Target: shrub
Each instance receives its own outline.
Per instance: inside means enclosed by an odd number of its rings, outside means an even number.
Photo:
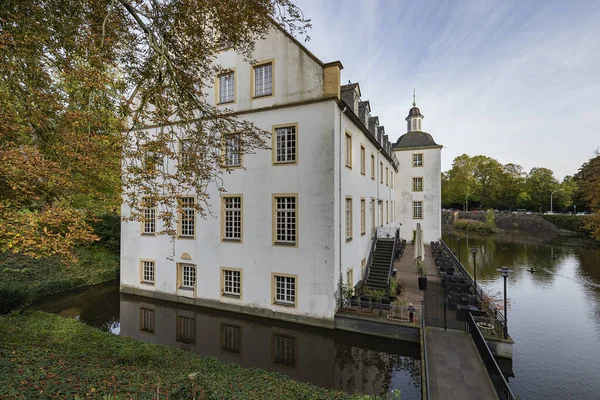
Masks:
[[[480,233],[494,233],[495,231],[494,227],[489,225],[486,223],[480,221],[464,219],[458,219],[454,221],[454,229],[461,230],[465,230]]]
[[[574,215],[568,215],[556,214],[554,215],[542,215],[542,218],[553,224],[558,228],[581,233],[587,233],[584,227],[584,218]]]
[[[2,284],[0,287],[0,314],[5,314],[9,313],[14,310],[21,309],[28,305],[31,299],[29,291],[24,288]]]
[[[100,238],[100,244],[104,246],[108,249],[117,254],[119,254],[120,248],[120,239],[121,219],[119,215],[111,213],[105,213],[100,216],[98,220],[90,222],[95,234]]]

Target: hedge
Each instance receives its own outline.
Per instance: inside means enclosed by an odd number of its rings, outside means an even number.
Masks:
[[[583,227],[584,217],[580,216],[572,215],[556,214],[552,215],[548,214],[543,214],[542,218],[553,224],[558,228],[580,233],[587,234],[589,233]]]

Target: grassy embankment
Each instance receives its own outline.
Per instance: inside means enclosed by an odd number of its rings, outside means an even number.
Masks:
[[[584,227],[584,216],[570,215],[558,214],[550,215],[546,214],[541,216],[542,218],[553,224],[558,228],[588,235],[590,234],[586,231]]]
[[[45,313],[28,311],[23,314],[15,313],[0,317],[0,373],[3,383],[0,387],[0,398],[85,398],[101,398],[116,394],[118,399],[154,399],[159,391],[160,398],[179,399],[300,399],[373,399],[374,397],[359,395],[349,395],[342,392],[320,388],[304,383],[298,382],[279,374],[222,362],[210,357],[201,357],[184,351],[113,335],[72,320]],[[196,373],[195,380],[188,378],[190,373]]]

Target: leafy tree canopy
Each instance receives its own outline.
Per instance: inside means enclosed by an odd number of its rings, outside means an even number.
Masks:
[[[73,245],[96,240],[86,219],[103,211],[116,211],[122,198],[132,209],[130,219],[140,219],[141,195],[162,206],[159,216],[165,223],[166,233],[173,234],[174,208],[181,192],[195,191],[199,197],[195,206],[200,214],[206,214],[207,186],[219,182],[218,176],[226,168],[219,152],[224,136],[235,132],[240,153],[250,153],[265,147],[266,132],[208,104],[203,88],[212,85],[221,67],[215,63],[217,54],[224,49],[232,49],[251,62],[255,42],[266,35],[275,21],[293,34],[305,35],[310,23],[290,0],[217,1],[195,0],[184,1],[170,0],[5,0],[0,3],[0,251],[20,252],[35,257],[57,254],[69,257]],[[167,159],[182,164],[180,169],[167,168]],[[147,126],[162,126],[151,131]],[[186,151],[178,151],[183,142]]]

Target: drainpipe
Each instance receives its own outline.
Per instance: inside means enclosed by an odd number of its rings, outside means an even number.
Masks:
[[[342,280],[342,145],[344,142],[344,136],[342,126],[342,121],[343,115],[347,109],[346,105],[340,113],[339,124],[339,139],[338,170],[338,210],[339,230],[338,234],[339,258],[339,291],[340,307],[343,299],[342,288],[343,283]]]

